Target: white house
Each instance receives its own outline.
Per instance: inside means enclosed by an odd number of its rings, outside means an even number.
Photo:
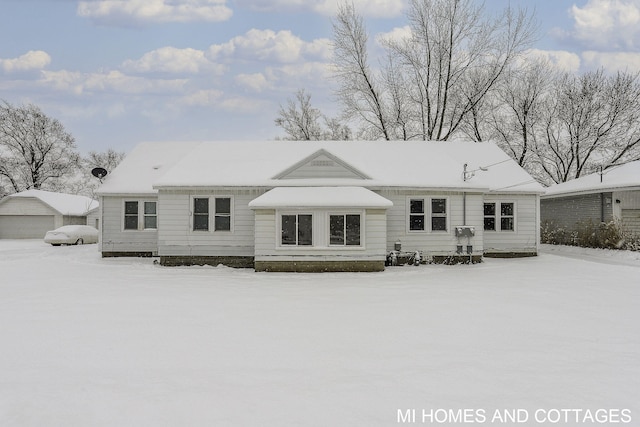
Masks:
[[[100,249],[103,256],[159,256],[162,265],[221,264],[252,267],[269,271],[324,271],[331,270],[368,271],[383,270],[388,255],[399,245],[407,253],[418,251],[427,259],[444,262],[459,257],[477,260],[484,256],[528,256],[537,254],[539,243],[539,201],[544,189],[493,143],[461,142],[393,142],[379,141],[301,142],[281,141],[229,142],[145,143],[140,145],[107,177],[99,190],[102,224]]]
[[[617,221],[628,231],[640,235],[640,161],[636,161],[588,175],[563,183],[550,186],[541,201],[541,219],[555,226],[571,230],[576,228],[581,222],[588,221],[595,223]]]
[[[33,189],[9,195],[0,200],[0,238],[12,239],[25,238],[43,238],[46,232],[64,225],[87,225],[87,216],[98,208],[98,202],[86,196],[58,193]]]

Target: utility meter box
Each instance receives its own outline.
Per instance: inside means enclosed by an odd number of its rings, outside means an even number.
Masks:
[[[475,227],[471,226],[456,226],[455,229],[455,233],[456,237],[473,237],[475,234]]]

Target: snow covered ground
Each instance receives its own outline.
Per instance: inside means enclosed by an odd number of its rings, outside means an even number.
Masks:
[[[297,426],[516,425],[493,417],[517,413],[523,425],[555,425],[636,425],[640,425],[640,260],[637,254],[590,251],[546,246],[540,257],[508,260],[488,259],[480,265],[397,267],[378,273],[276,274],[217,267],[165,268],[148,259],[101,259],[95,245],[52,247],[39,241],[0,241],[0,426]],[[598,421],[582,423],[587,413],[594,415],[598,409]]]

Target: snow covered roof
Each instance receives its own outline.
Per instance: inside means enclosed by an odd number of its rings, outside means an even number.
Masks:
[[[73,216],[84,216],[90,211],[98,207],[98,202],[86,196],[68,194],[32,189],[21,192],[12,194],[6,197],[5,200],[13,198],[36,198],[43,202],[62,215]]]
[[[563,183],[553,185],[548,188],[544,198],[550,198],[573,195],[593,193],[625,189],[640,189],[640,161],[633,161],[620,166],[613,167],[603,171],[602,178],[599,172],[588,175]]]
[[[249,141],[219,141],[198,143],[148,143],[138,146],[105,181],[98,194],[150,193],[162,188],[261,187],[363,186],[369,188],[394,187],[478,191],[544,193],[544,189],[526,172],[494,143],[401,141]],[[313,164],[315,158],[334,163],[345,172],[335,175],[323,175],[295,174],[296,170]],[[160,169],[150,173],[153,163],[148,156],[153,156],[167,160]],[[469,172],[466,181],[462,177],[465,163]]]
[[[138,194],[157,193],[152,184],[184,156],[200,144],[196,142],[144,142],[135,147],[116,168],[107,175],[96,193],[100,195],[105,194]]]
[[[316,207],[336,207],[383,208],[391,207],[393,203],[387,199],[369,190],[362,187],[277,187],[260,196],[249,203],[249,207],[253,209],[264,208],[297,207],[311,208]]]

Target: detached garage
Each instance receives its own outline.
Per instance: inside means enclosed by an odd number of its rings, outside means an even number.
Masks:
[[[0,201],[0,239],[35,239],[43,238],[46,232],[64,225],[87,225],[87,214],[98,207],[98,202],[88,197],[37,190],[28,190],[7,196]]]

